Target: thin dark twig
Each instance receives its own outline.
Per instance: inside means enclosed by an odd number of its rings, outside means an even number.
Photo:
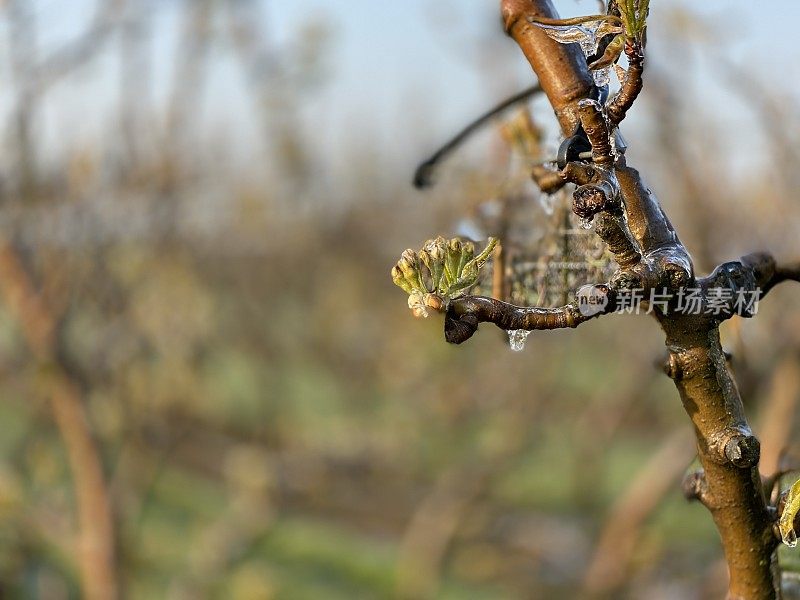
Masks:
[[[419,165],[415,172],[413,182],[414,186],[419,189],[431,186],[433,182],[433,173],[440,162],[455,150],[476,131],[493,118],[509,108],[527,100],[542,90],[538,83],[505,100],[468,125],[430,157]]]

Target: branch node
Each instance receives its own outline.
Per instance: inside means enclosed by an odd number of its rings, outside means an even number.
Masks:
[[[458,316],[453,312],[449,310],[445,316],[444,327],[445,338],[448,343],[455,344],[460,344],[468,340],[478,330],[479,320],[475,315],[469,314],[465,314]]]
[[[699,470],[688,472],[683,478],[681,486],[682,492],[687,501],[698,501],[702,503],[708,487],[703,468]]]
[[[731,463],[740,468],[747,469],[754,467],[758,464],[760,457],[760,442],[754,435],[747,435],[737,434],[728,439],[724,446],[724,455]]]
[[[676,381],[683,379],[683,370],[681,362],[676,354],[670,353],[662,367],[665,374],[672,379]]]

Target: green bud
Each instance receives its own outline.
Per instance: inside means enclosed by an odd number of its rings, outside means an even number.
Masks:
[[[475,256],[475,245],[469,241],[463,242],[457,238],[447,240],[440,236],[432,240],[428,240],[418,253],[410,249],[403,252],[398,262],[391,272],[393,282],[400,287],[409,295],[408,304],[415,316],[422,317],[428,316],[430,310],[441,312],[445,310],[450,300],[464,293],[478,282],[481,268],[485,265],[497,243],[497,239],[489,238],[487,245],[479,255]]]
[[[426,263],[430,271],[432,282],[432,292],[438,292],[445,266],[446,252],[446,241],[441,236],[435,240],[429,240],[425,245],[423,250],[429,257],[430,263]]]
[[[412,293],[414,289],[409,283],[406,278],[403,272],[398,265],[396,265],[392,268],[391,273],[392,279],[395,284],[408,294]]]
[[[497,238],[489,238],[487,245],[481,253],[476,257],[468,261],[462,268],[459,278],[451,287],[451,292],[463,291],[471,287],[477,283],[480,271],[488,260],[498,242]]]
[[[420,270],[423,281],[424,282],[426,291],[431,292],[436,290],[435,284],[433,282],[433,261],[429,253],[423,248],[419,253],[420,260],[424,268],[421,266]]]
[[[426,290],[421,271],[421,263],[417,254],[412,249],[407,249],[401,254],[401,258],[398,265],[403,272],[407,280],[414,288],[424,292]]]
[[[449,241],[447,248],[447,254],[445,262],[445,275],[447,286],[448,287],[457,280],[458,276],[461,257],[462,248],[460,240],[454,238]]]
[[[475,251],[474,243],[467,241],[462,244],[462,250],[458,269],[457,278],[460,278],[463,270],[465,266],[469,261],[473,259]]]

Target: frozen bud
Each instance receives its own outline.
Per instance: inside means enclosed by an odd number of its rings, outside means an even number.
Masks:
[[[403,274],[406,280],[411,287],[418,290],[423,291],[424,287],[424,283],[422,279],[422,275],[419,268],[419,262],[415,253],[410,253],[414,256],[412,261],[411,256],[404,252],[397,264],[397,266]]]
[[[418,259],[416,252],[411,249],[406,249],[401,255],[401,260],[406,260],[410,265],[416,266]]]
[[[432,262],[432,258],[427,250],[424,249],[419,252],[419,257],[422,263],[423,264],[430,269]]]
[[[447,248],[446,241],[440,237],[426,245],[426,249],[429,253],[434,261],[442,262],[446,259]]]
[[[573,195],[573,212],[583,219],[591,219],[599,212],[604,209],[607,203],[607,198],[601,189],[594,185],[585,185],[576,189]]]
[[[417,269],[415,263],[411,262],[405,257],[401,257],[397,264],[397,268],[407,277],[411,276],[416,274]]]
[[[409,295],[408,302],[408,306],[411,310],[413,315],[418,318],[428,318],[428,311],[422,294],[415,291]]]

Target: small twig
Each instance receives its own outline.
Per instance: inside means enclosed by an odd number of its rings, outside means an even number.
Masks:
[[[565,328],[574,328],[587,321],[607,313],[615,308],[613,294],[607,286],[595,286],[596,292],[607,294],[608,302],[603,310],[587,315],[581,312],[576,302],[557,308],[520,307],[492,298],[477,296],[465,296],[452,300],[448,308],[445,320],[445,335],[448,342],[458,344],[462,343],[472,336],[481,322],[490,322],[505,330],[551,330]]]
[[[434,171],[440,163],[460,146],[474,133],[489,121],[499,114],[512,107],[531,98],[542,90],[540,86],[536,84],[503,101],[499,104],[473,121],[446,143],[429,158],[421,163],[416,169],[413,180],[414,186],[419,189],[432,185]]]
[[[628,111],[633,105],[641,91],[643,86],[644,56],[642,49],[638,44],[627,42],[625,52],[628,57],[629,67],[622,86],[619,92],[612,100],[607,107],[607,115],[612,126],[616,128],[624,119]]]
[[[599,103],[592,100],[586,100],[579,103],[578,110],[582,125],[592,147],[592,159],[594,163],[608,167],[612,166],[614,162],[609,128]]]

